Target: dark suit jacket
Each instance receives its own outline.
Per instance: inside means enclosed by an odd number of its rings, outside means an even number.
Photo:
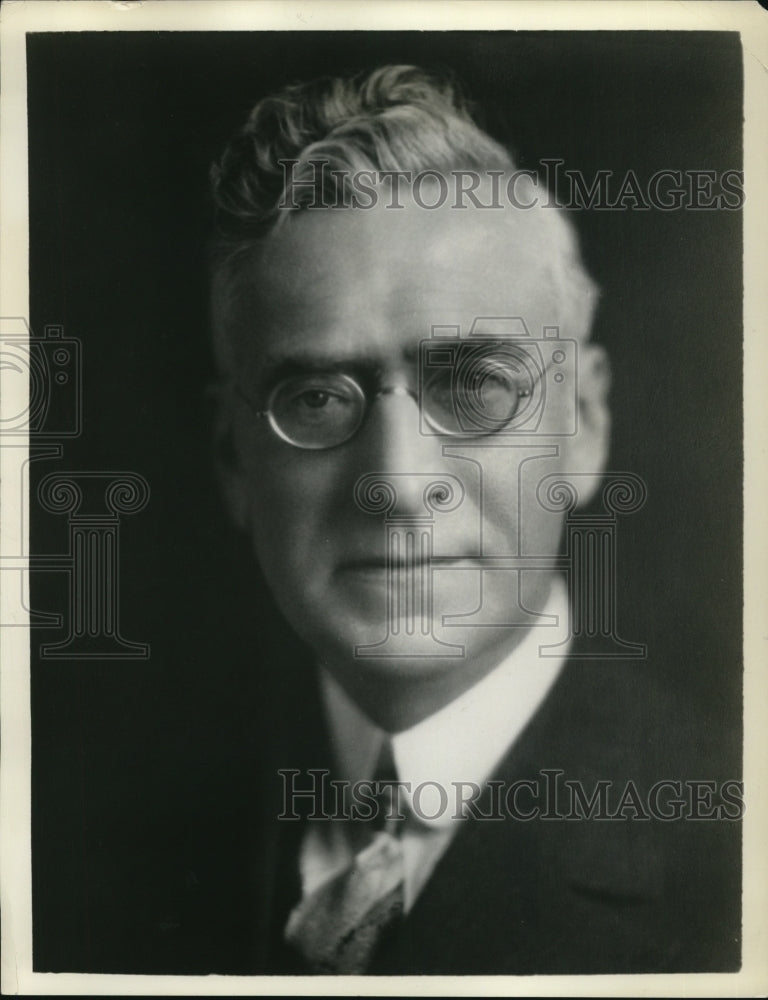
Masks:
[[[369,972],[383,974],[497,974],[734,971],[740,964],[740,822],[731,820],[539,819],[471,820],[464,822],[411,911],[377,955]],[[189,769],[184,781],[166,767],[167,787],[126,805],[116,823],[103,825],[89,865],[82,912],[55,935],[42,921],[35,964],[38,969],[132,973],[229,974],[294,973],[305,971],[282,945],[282,928],[299,895],[297,853],[304,831],[304,822],[276,821],[282,809],[282,784],[277,769],[330,766],[315,690],[307,674],[300,686],[293,675],[239,734],[223,726],[219,753]],[[735,778],[716,769],[717,753],[688,705],[676,699],[646,662],[582,661],[573,656],[545,702],[498,767],[495,780],[539,779],[543,770],[562,770],[561,780],[580,781],[588,795],[599,781],[610,781],[611,813],[629,780],[637,787],[642,804],[655,781]],[[559,812],[569,814],[567,796],[559,802]]]

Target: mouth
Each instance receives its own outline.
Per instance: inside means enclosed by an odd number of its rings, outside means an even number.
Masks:
[[[477,556],[433,556],[426,559],[419,558],[408,560],[371,557],[353,559],[342,562],[339,566],[339,571],[344,572],[366,574],[378,574],[386,572],[388,568],[395,572],[411,569],[416,570],[430,568],[434,569],[451,568],[473,568],[477,560]]]

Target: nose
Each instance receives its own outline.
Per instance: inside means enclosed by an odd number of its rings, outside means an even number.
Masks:
[[[363,432],[359,435],[365,473],[376,474],[392,482],[397,500],[395,514],[401,515],[409,513],[423,514],[425,507],[425,473],[439,473],[445,470],[445,460],[442,454],[442,442],[426,428],[422,426],[416,394],[407,387],[398,385],[381,390],[373,401]]]

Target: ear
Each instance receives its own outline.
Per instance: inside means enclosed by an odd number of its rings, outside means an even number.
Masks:
[[[213,417],[213,460],[217,478],[224,502],[232,523],[239,529],[245,531],[248,526],[248,507],[243,468],[237,443],[235,429],[235,411],[236,401],[228,383],[216,383],[208,388],[207,393],[214,410]]]
[[[582,480],[579,490],[579,506],[586,504],[593,496],[600,485],[599,478],[606,466],[610,442],[610,415],[608,400],[611,378],[607,354],[601,346],[587,343],[579,346],[577,369],[577,392],[578,422],[577,433],[567,440],[565,451],[565,471],[593,477]]]

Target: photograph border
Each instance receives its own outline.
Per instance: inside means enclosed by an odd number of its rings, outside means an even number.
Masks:
[[[612,976],[325,977],[143,976],[32,972],[30,756],[31,740],[28,622],[0,630],[0,718],[3,754],[0,763],[0,904],[2,908],[2,991],[7,994],[200,995],[428,995],[751,996],[768,990],[768,865],[763,847],[768,840],[768,798],[764,787],[768,766],[766,631],[768,540],[764,499],[768,476],[765,429],[768,424],[768,395],[765,391],[768,253],[768,14],[755,2],[626,3],[604,2],[516,2],[509,0],[404,3],[389,0],[298,3],[294,0],[180,3],[172,0],[104,4],[101,0],[15,0],[0,9],[0,130],[3,140],[0,167],[0,202],[2,206],[0,316],[29,318],[27,135],[25,35],[34,31],[193,31],[461,29],[739,31],[742,40],[745,90],[744,321],[744,517],[744,773],[747,807],[744,818],[743,965],[740,973]],[[21,533],[29,520],[18,509],[30,501],[11,494],[5,470],[0,465],[0,555],[30,551]],[[0,405],[19,413],[30,401],[17,398],[18,386],[0,369]],[[2,608],[10,607],[5,589],[0,594]]]

